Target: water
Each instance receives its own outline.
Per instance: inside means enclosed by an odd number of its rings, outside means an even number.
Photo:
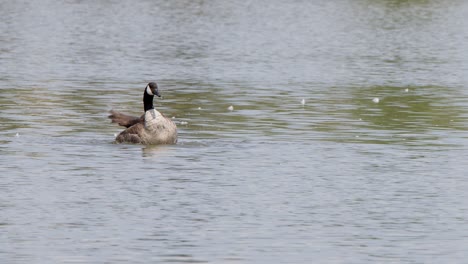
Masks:
[[[0,8],[0,259],[2,263],[430,263],[463,263],[467,259],[468,234],[467,125],[468,117],[468,53],[465,47],[468,39],[467,1],[421,0],[251,1],[141,1],[62,1],[1,1]],[[165,98],[156,102],[157,108],[175,120],[179,128],[179,144],[172,146],[151,146],[113,144],[114,135],[122,130],[106,118],[107,110],[114,109],[136,115],[142,114],[142,93],[148,81],[157,81]]]

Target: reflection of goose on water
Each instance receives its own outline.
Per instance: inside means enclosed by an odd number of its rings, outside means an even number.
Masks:
[[[173,121],[165,116],[154,108],[153,103],[154,95],[161,97],[156,83],[150,82],[145,89],[143,97],[144,109],[145,113],[140,117],[129,116],[113,110],[110,111],[111,115],[108,116],[112,121],[112,123],[116,123],[127,128],[116,137],[116,143],[138,143],[147,145],[164,144],[175,144],[177,141],[177,128]]]

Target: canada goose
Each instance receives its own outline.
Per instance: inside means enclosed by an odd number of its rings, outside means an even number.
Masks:
[[[153,102],[154,95],[161,97],[156,82],[150,82],[145,88],[143,97],[144,109],[145,113],[140,117],[129,116],[113,110],[110,111],[111,115],[107,116],[112,120],[112,123],[116,123],[127,128],[116,137],[116,143],[136,143],[148,145],[163,144],[175,144],[177,141],[177,128],[173,121],[154,109]]]

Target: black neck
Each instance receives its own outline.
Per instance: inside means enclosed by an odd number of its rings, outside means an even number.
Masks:
[[[147,94],[145,89],[143,98],[144,106],[144,110],[145,112],[151,109],[154,109],[153,102],[153,100],[154,96],[152,95]]]

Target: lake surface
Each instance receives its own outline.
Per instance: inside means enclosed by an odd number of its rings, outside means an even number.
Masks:
[[[468,256],[468,40],[468,1],[453,0],[213,1],[0,1],[0,263],[465,263]],[[134,115],[143,114],[142,93],[148,81],[157,81],[164,98],[156,101],[156,107],[175,121],[179,129],[179,144],[170,146],[148,146],[112,143],[121,128],[106,119],[110,108]]]

